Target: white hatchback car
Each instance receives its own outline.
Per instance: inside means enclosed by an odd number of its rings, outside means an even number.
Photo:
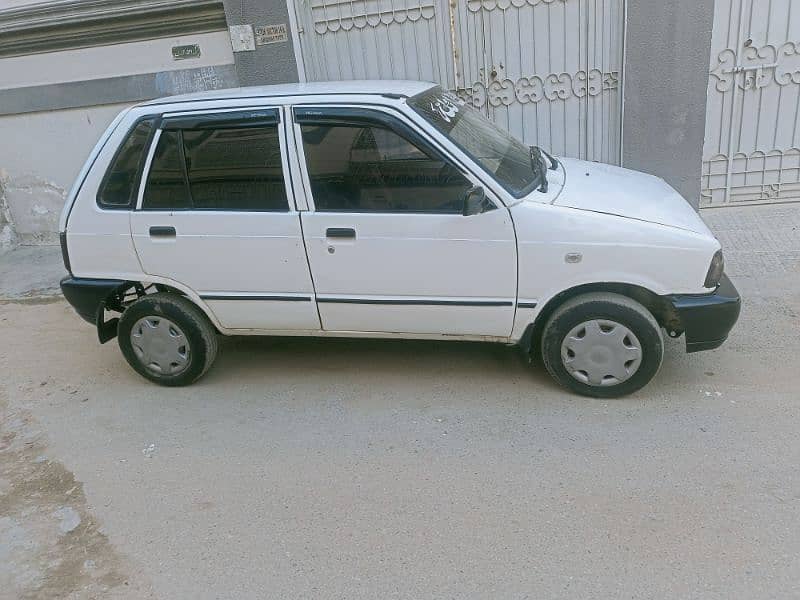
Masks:
[[[217,91],[147,102],[120,113],[97,144],[71,191],[60,221],[63,258],[70,275],[61,282],[64,295],[83,318],[96,325],[101,343],[118,336],[123,356],[142,376],[163,385],[185,385],[205,374],[217,353],[217,334],[360,336],[490,341],[521,346],[531,356],[539,356],[551,375],[567,388],[592,397],[614,397],[638,390],[655,376],[663,357],[662,327],[673,338],[685,333],[687,352],[716,348],[724,341],[739,316],[740,296],[724,274],[720,244],[685,200],[660,178],[611,166],[555,157],[536,147],[525,146],[454,95],[431,83],[389,81],[300,84]]]

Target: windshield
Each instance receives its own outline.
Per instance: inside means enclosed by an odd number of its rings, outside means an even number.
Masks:
[[[484,116],[470,107],[454,94],[437,86],[409,99],[408,103],[412,108],[475,160],[502,185],[517,198],[527,195],[541,184],[540,173],[532,167],[530,148],[497,126]]]

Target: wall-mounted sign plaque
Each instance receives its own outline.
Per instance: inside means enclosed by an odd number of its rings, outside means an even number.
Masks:
[[[256,45],[262,45],[289,41],[288,40],[288,30],[286,24],[278,24],[272,25],[255,26],[255,41]]]
[[[172,55],[174,60],[180,60],[201,57],[201,52],[199,44],[189,44],[191,45],[172,46]]]

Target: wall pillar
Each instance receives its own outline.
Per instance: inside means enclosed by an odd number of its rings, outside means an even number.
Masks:
[[[234,53],[236,70],[241,86],[247,86],[297,82],[298,78],[297,66],[291,36],[286,0],[223,0],[228,26],[245,25],[260,26],[285,24],[288,32],[288,40],[264,45],[257,45],[253,51],[240,51]]]
[[[668,2],[645,0],[627,0],[626,50],[624,78],[623,166],[660,176],[677,189],[696,208],[700,200],[701,170],[707,102],[707,90],[714,8],[714,0],[675,0]]]

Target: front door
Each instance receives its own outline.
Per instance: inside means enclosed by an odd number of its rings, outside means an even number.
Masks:
[[[512,328],[516,293],[516,246],[513,225],[505,207],[488,199],[480,215],[462,216],[463,198],[474,182],[429,145],[426,139],[399,119],[376,109],[318,107],[294,109],[295,122],[302,138],[300,157],[314,209],[302,215],[304,238],[311,267],[323,329],[331,331],[365,331],[422,334],[509,336]]]
[[[233,329],[284,330],[320,330],[320,325],[301,232],[299,215],[284,177],[286,166],[285,138],[277,109],[167,116],[153,143],[137,208],[131,215],[131,232],[144,272],[186,286],[204,299],[223,327]]]

